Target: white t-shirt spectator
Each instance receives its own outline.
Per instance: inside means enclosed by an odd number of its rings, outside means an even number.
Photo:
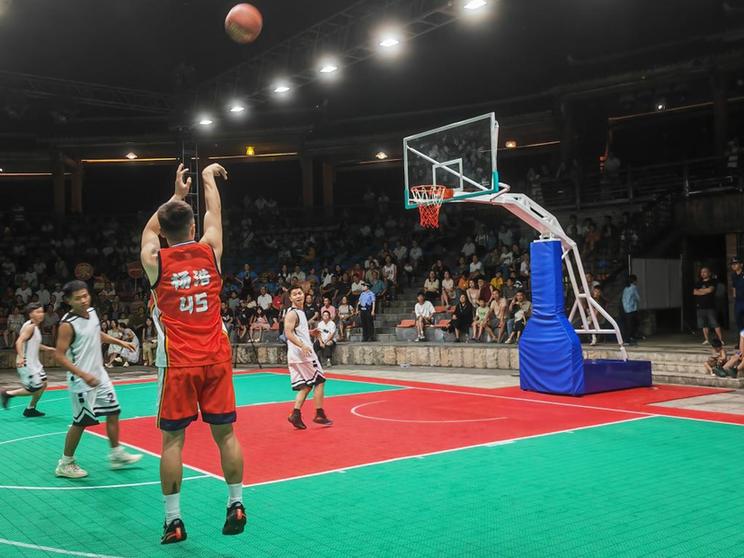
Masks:
[[[361,281],[354,281],[351,286],[351,290],[352,294],[356,294],[357,295],[361,293],[363,289]]]
[[[266,293],[258,296],[257,299],[258,305],[265,311],[271,307],[273,298],[270,294]]]
[[[471,262],[469,265],[469,270],[471,274],[476,273],[482,273],[483,267],[483,265],[481,261],[476,261],[478,262]]]
[[[393,263],[389,263],[391,264],[386,264],[383,268],[383,277],[387,280],[391,282],[395,283],[397,279],[397,266]]]
[[[36,293],[39,298],[39,302],[42,306],[46,307],[50,303],[51,299],[51,294],[47,288],[43,288]]]
[[[316,327],[320,333],[320,338],[323,343],[327,343],[335,338],[337,328],[335,324],[331,319],[327,322],[321,320]]]
[[[423,255],[422,250],[419,246],[415,246],[410,249],[410,259],[415,262],[420,261]]]
[[[471,256],[475,253],[476,249],[475,243],[469,240],[463,246],[461,250],[461,253],[467,257]]]
[[[429,319],[434,315],[435,309],[431,302],[426,300],[422,303],[416,303],[414,310],[416,318],[423,317]]]
[[[25,289],[18,287],[15,292],[15,295],[21,297],[24,303],[28,303],[28,301],[32,295],[32,291],[30,287],[26,287]]]
[[[34,270],[37,274],[38,275],[43,275],[45,272],[47,267],[45,263],[42,261],[37,261],[33,266]]]
[[[401,244],[394,249],[393,252],[399,262],[404,260],[408,254],[408,250],[406,246]]]
[[[28,283],[31,286],[36,286],[38,281],[38,279],[36,271],[31,270],[26,272],[23,277]]]

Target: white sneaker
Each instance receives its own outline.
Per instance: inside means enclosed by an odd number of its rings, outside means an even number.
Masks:
[[[330,367],[332,366],[331,361],[330,359],[327,359],[326,363],[326,367]]]
[[[125,361],[123,365],[123,367],[128,367],[130,366],[128,361]]]
[[[120,469],[136,463],[142,459],[143,454],[131,454],[124,452],[126,451],[121,450],[110,455],[110,463],[112,469]]]
[[[709,345],[709,341],[708,340],[704,340],[702,343],[702,345]]]
[[[83,469],[79,467],[75,461],[68,463],[63,463],[61,459],[60,459],[57,466],[55,470],[55,476],[76,479],[82,478],[88,476],[88,473]]]

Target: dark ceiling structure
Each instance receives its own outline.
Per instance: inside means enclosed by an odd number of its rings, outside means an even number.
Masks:
[[[223,19],[235,0],[131,0],[122,3],[94,0],[0,0],[0,160],[44,159],[50,150],[61,149],[75,157],[120,156],[127,144],[153,155],[169,151],[178,135],[193,134],[215,152],[239,153],[246,143],[265,143],[266,149],[330,154],[353,145],[365,151],[432,123],[494,109],[502,120],[538,140],[559,134],[552,124],[565,100],[582,102],[609,94],[630,99],[639,91],[652,89],[650,104],[659,96],[691,103],[704,98],[711,73],[723,69],[736,82],[744,65],[744,3],[737,0],[490,0],[481,18],[465,17],[461,0],[367,0],[357,1],[253,0],[264,16],[264,32],[252,46],[233,44],[223,31]],[[402,38],[401,52],[395,57],[381,56],[377,47],[378,31],[393,24]],[[327,83],[317,72],[320,59],[332,55],[339,66],[338,79]],[[281,99],[271,91],[279,77],[291,84],[293,94]],[[237,99],[249,109],[241,120],[231,119],[227,107]],[[216,122],[210,130],[201,130],[196,123],[206,113]]]

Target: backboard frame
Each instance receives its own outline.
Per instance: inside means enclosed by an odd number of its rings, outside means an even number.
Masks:
[[[474,117],[408,136],[403,139],[404,185],[404,204],[406,209],[413,209],[419,206],[411,196],[410,187],[421,185],[420,181],[412,181],[409,176],[409,160],[416,158],[422,159],[431,165],[432,169],[431,173],[433,185],[437,183],[437,172],[442,171],[455,176],[459,181],[459,188],[455,188],[452,198],[444,200],[445,203],[454,202],[489,194],[499,194],[499,177],[497,165],[497,154],[499,125],[495,117],[495,113],[491,112],[486,114]],[[438,161],[409,145],[416,140],[439,133],[478,122],[486,119],[490,128],[490,139],[491,181],[489,187],[485,187],[463,173],[463,156],[445,161]],[[472,190],[466,190],[466,183],[476,189]],[[457,165],[459,172],[450,167]]]

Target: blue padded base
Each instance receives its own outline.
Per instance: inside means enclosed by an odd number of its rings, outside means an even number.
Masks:
[[[651,361],[593,360],[584,360],[584,394],[588,394],[625,389],[640,387],[650,387],[652,383]]]

